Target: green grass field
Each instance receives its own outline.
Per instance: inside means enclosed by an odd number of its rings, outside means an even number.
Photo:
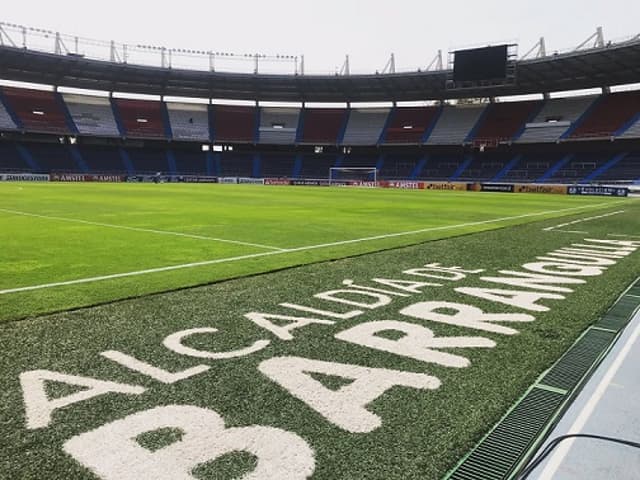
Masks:
[[[37,286],[171,267],[179,268],[135,276],[35,290],[0,293],[0,320],[9,319],[89,305],[319,261],[333,259],[576,213],[596,211],[615,201],[610,199],[519,194],[517,199],[498,194],[385,190],[237,186],[128,184],[6,184],[0,185],[0,292]],[[206,262],[198,267],[181,268],[185,264]]]
[[[640,240],[640,204],[632,199],[419,191],[204,185],[128,185],[0,184],[0,351],[0,426],[0,479],[237,479],[254,472],[257,478],[370,479],[441,479],[505,412],[640,273],[640,256],[632,245],[603,268],[570,254],[555,275],[570,283],[514,286],[485,279],[504,276],[563,248],[626,248],[609,242]],[[472,310],[464,325],[425,315],[425,302],[446,302],[433,312],[449,318],[456,310],[451,304],[514,317],[482,319],[480,310]],[[441,267],[462,267],[436,277],[425,277],[424,265],[438,262]],[[359,329],[380,326],[372,335]]]

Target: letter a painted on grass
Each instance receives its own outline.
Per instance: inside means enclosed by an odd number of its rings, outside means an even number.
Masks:
[[[366,406],[394,386],[403,386],[412,388],[433,390],[439,388],[441,382],[435,377],[423,374],[321,361],[297,357],[277,357],[263,361],[258,367],[262,373],[319,413],[334,425],[353,433],[368,433],[380,427],[382,423],[380,417],[368,411]],[[343,386],[336,391],[327,388],[311,376],[312,373],[336,376],[352,380],[350,384]]]
[[[191,472],[198,466],[234,452],[247,452],[257,457],[256,467],[252,472],[242,477],[243,480],[301,480],[310,477],[315,467],[314,452],[304,440],[295,434],[277,428],[257,426],[225,428],[223,419],[215,411],[192,406],[173,405],[156,408],[131,415],[70,439],[64,445],[64,451],[104,480],[195,480]],[[181,439],[165,447],[152,451],[141,446],[137,440],[141,435],[168,428],[182,431]]]
[[[134,394],[139,395],[145,391],[144,387],[100,380],[94,378],[64,374],[59,372],[43,370],[24,371],[20,376],[20,382],[22,387],[27,428],[36,429],[48,426],[51,421],[52,413],[56,410],[86,400],[109,393]],[[80,391],[54,399],[50,399],[46,391],[46,382],[55,382],[83,388]]]
[[[469,359],[461,356],[439,351],[437,349],[462,348],[492,348],[496,345],[494,341],[481,337],[435,337],[432,331],[422,326],[406,322],[392,321],[375,321],[357,325],[335,335],[337,339],[363,346],[412,358],[425,362],[438,364],[446,367],[463,368],[470,365]],[[403,333],[403,337],[396,340],[389,339],[378,336],[377,334],[386,331],[395,331]]]

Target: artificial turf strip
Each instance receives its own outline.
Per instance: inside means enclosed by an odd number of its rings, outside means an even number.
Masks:
[[[0,295],[0,321],[91,305],[305,264],[349,256],[575,213],[595,214],[603,207],[628,204],[617,199],[556,195],[522,194],[511,196],[489,193],[298,187],[166,184],[44,184],[0,183],[0,292],[4,290],[204,261],[251,255],[256,257],[180,270],[159,272],[149,275]],[[243,242],[288,249],[422,229],[431,229],[420,233],[291,252],[280,252],[266,248],[162,233],[158,231]],[[510,218],[499,222],[480,223],[500,218]],[[26,216],[15,212],[39,215]]]
[[[500,287],[479,280],[478,275],[406,298],[395,298],[391,304],[369,312],[363,317],[337,321],[335,325],[311,325],[294,331],[294,341],[280,341],[242,316],[249,311],[293,314],[277,305],[286,302],[327,309],[327,304],[312,295],[340,287],[344,279],[350,279],[367,286],[372,278],[408,278],[400,272],[432,262],[471,269],[484,268],[490,276],[501,270],[518,270],[519,266],[551,251],[590,238],[606,238],[609,233],[637,235],[640,224],[640,210],[635,203],[627,203],[625,213],[582,224],[588,235],[541,231],[542,227],[557,224],[553,220],[452,238],[359,257],[316,264],[223,283],[0,325],[0,380],[3,386],[0,396],[0,478],[41,479],[90,479],[96,477],[62,452],[62,444],[71,437],[137,412],[163,405],[180,404],[213,409],[223,417],[228,428],[255,425],[278,427],[302,437],[315,451],[315,479],[438,479],[454,466],[525,391],[621,293],[640,273],[640,251],[625,257],[599,277],[593,277],[560,300],[541,300],[551,311],[534,313],[536,322],[509,324],[520,331],[519,335],[506,336],[410,319],[397,313],[403,308],[420,301],[445,301],[466,303],[490,312],[519,312],[523,310],[454,292],[456,285]],[[438,390],[418,390],[396,386],[373,402],[367,409],[381,417],[383,426],[369,433],[353,434],[339,428],[257,371],[260,361],[284,355],[430,374],[443,381]],[[364,321],[393,319],[425,324],[438,336],[479,335],[496,341],[496,348],[450,349],[472,361],[468,368],[449,368],[335,340],[334,335]],[[27,431],[18,376],[22,371],[45,369],[146,386],[147,390],[142,396],[108,394],[55,411],[50,427]],[[216,361],[192,359],[171,352],[161,345],[164,338],[177,331],[197,327],[215,327],[219,334],[194,336],[187,342],[191,347],[219,351],[243,347],[258,339],[271,338],[269,347],[246,357]],[[173,372],[201,364],[211,365],[210,371],[167,386],[102,358],[99,352],[116,349]],[[234,454],[197,467],[203,478],[229,478],[252,469],[253,456]]]

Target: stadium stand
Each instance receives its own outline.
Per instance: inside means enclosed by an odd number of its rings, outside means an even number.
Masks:
[[[276,107],[274,108],[261,108],[260,116],[259,137],[259,143],[266,144],[276,144],[291,145],[295,143],[296,139],[300,113],[300,109]]]
[[[548,154],[527,153],[527,154],[516,155],[505,167],[505,170],[497,173],[492,179],[492,181],[509,182],[533,182],[539,178],[561,159],[560,155]]]
[[[62,96],[77,129],[80,134],[85,135],[113,137],[119,137],[120,133],[114,117],[112,107],[109,99],[104,97],[98,97],[83,95],[62,94]]]
[[[112,147],[108,148],[98,146],[84,145],[79,147],[80,153],[90,173],[122,173],[127,170],[117,149]]]
[[[350,111],[349,118],[342,143],[344,145],[376,145],[379,140],[386,123],[390,110],[389,108],[378,109],[370,108],[364,109],[353,109]]]
[[[34,167],[33,163],[29,164],[18,149],[16,144],[12,142],[0,142],[0,158],[2,167],[2,171],[12,173],[31,172],[39,170]]]
[[[460,173],[458,180],[473,181],[492,181],[514,158],[514,154],[509,152],[481,152],[470,157],[472,160],[465,170]]]
[[[331,154],[307,154],[309,155],[302,155],[300,169],[296,177],[318,179],[328,179],[330,167],[339,166],[339,157]]]
[[[39,90],[35,90],[7,87],[3,87],[3,97],[8,107],[17,117],[25,130],[32,132],[64,134],[73,133],[73,129],[68,124],[64,104],[58,92]]]
[[[435,153],[430,155],[426,164],[422,170],[421,177],[433,180],[446,181],[453,177],[455,173],[459,171],[464,162],[464,159],[461,154]]]
[[[219,169],[218,173],[220,176],[231,177],[237,176],[244,177],[250,177],[254,167],[254,154],[250,153],[229,153],[224,155],[218,154],[213,155],[219,160]]]
[[[113,99],[126,137],[135,138],[167,138],[165,121],[163,113],[163,106],[162,102],[117,98],[119,99]]]
[[[523,143],[544,143],[557,141],[582,115],[598,97],[594,96],[581,96],[579,97],[572,97],[552,99],[547,101],[540,112],[531,122],[527,124],[524,132],[517,141]]]
[[[0,130],[14,130],[18,128],[12,116],[6,108],[2,99],[2,95],[0,93]]]
[[[423,143],[424,136],[429,133],[431,128],[436,121],[443,107],[417,107],[413,108],[398,108],[393,110],[384,135],[384,144],[401,144],[405,143],[418,144]]]
[[[421,154],[406,154],[386,153],[381,155],[382,159],[379,159],[379,177],[385,179],[394,180],[415,179],[419,177],[420,173],[417,169],[423,157]]]
[[[426,142],[426,144],[433,145],[449,145],[462,144],[478,121],[485,109],[485,105],[472,105],[470,106],[444,106],[437,123]]]
[[[634,120],[626,131],[624,131],[620,137],[623,138],[640,138],[640,112],[638,112]]]
[[[344,128],[348,113],[348,110],[343,109],[325,108],[311,108],[302,110],[301,114],[302,118],[302,131],[298,143],[321,145],[337,145],[340,141],[340,135]]]
[[[522,130],[527,122],[531,120],[535,114],[542,105],[541,101],[522,101],[516,102],[492,103],[488,105],[484,115],[479,121],[478,125],[472,134],[470,140],[477,142],[507,142],[513,140]]]
[[[551,172],[547,172],[537,181],[547,183],[576,183],[586,178],[600,167],[604,165],[612,158],[612,154],[605,154],[598,152],[583,152],[567,156],[552,168]]]
[[[297,156],[294,154],[286,152],[282,153],[267,153],[261,155],[262,172],[262,176],[276,178],[286,177],[290,178],[294,176],[294,168],[296,165],[296,160]]]
[[[177,174],[184,175],[184,174],[191,175],[197,174],[200,175],[213,175],[213,164],[208,166],[207,157],[206,153],[195,151],[174,149],[173,153],[175,161],[175,169]]]
[[[71,149],[66,145],[51,143],[31,143],[28,147],[24,146],[23,148],[27,148],[30,154],[37,164],[41,167],[42,171],[47,173],[52,172],[77,173],[85,170],[74,155]]]
[[[573,131],[568,132],[567,137],[576,139],[579,138],[605,138],[624,133],[624,129],[635,119],[640,111],[640,91],[629,91],[603,95],[587,113],[584,118],[576,127]]]
[[[210,139],[209,124],[209,114],[208,105],[166,102],[171,129],[172,137],[175,140],[192,141],[201,141],[208,142]]]
[[[256,122],[257,112],[255,107],[220,105],[213,106],[213,119],[212,123],[213,139],[216,142],[254,143],[256,135]]]
[[[129,148],[126,151],[131,162],[135,173],[153,174],[159,172],[166,174],[167,173],[171,173],[167,157],[167,150],[160,148],[146,147],[144,148]]]
[[[601,183],[604,182],[637,180],[640,178],[640,151],[628,153],[623,153],[616,155],[608,169],[593,177],[593,181]]]

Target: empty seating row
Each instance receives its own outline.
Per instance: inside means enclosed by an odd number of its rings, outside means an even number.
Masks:
[[[414,144],[439,145],[457,145],[470,142],[489,143],[509,142],[542,143],[568,139],[611,137],[640,138],[640,91],[621,92],[597,97],[592,96],[554,99],[542,101],[499,102],[483,104],[412,107],[338,109],[216,105],[153,101],[124,98],[110,98],[6,87],[0,88],[0,130],[19,130],[38,133],[208,142],[218,142],[284,145],[305,144],[359,146]]]
[[[526,143],[540,143],[555,142],[577,122],[598,97],[594,96],[581,96],[579,97],[560,98],[547,100],[538,115],[529,123],[527,123],[524,131],[517,142]]]

